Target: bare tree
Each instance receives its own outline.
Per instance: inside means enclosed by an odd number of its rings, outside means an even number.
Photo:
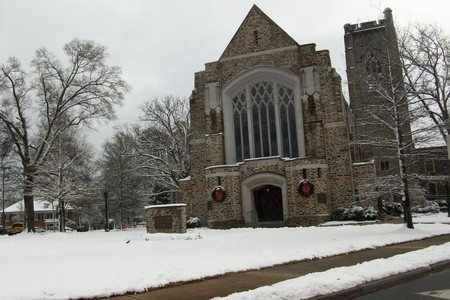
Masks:
[[[24,175],[23,189],[27,231],[34,231],[34,210],[33,201],[35,177],[48,155],[58,137],[69,128],[81,125],[90,125],[93,120],[110,120],[115,117],[114,106],[122,103],[125,94],[129,88],[127,84],[121,77],[121,71],[119,67],[106,65],[107,54],[106,48],[89,41],[74,39],[63,47],[68,59],[67,65],[62,64],[53,54],[43,48],[37,50],[31,64],[32,68],[30,72],[24,71],[16,58],[10,58],[5,66],[1,66],[0,81],[0,94],[2,105],[0,112],[0,121],[4,124],[20,158]]]
[[[415,24],[410,26],[402,31],[399,39],[399,43],[405,76],[405,83],[411,96],[424,111],[424,112],[433,123],[443,139],[450,133],[449,114],[450,86],[450,38],[442,29],[435,25],[425,24]]]
[[[133,136],[122,131],[117,131],[111,140],[108,140],[103,146],[103,153],[100,161],[103,184],[109,195],[109,211],[119,220],[119,224],[122,228],[124,221],[131,223],[134,219],[143,215],[145,198],[142,192],[143,188],[142,184],[144,179],[139,173],[139,166],[133,145]]]
[[[0,172],[1,178],[1,183],[0,190],[1,188],[2,206],[2,215],[1,224],[5,229],[5,215],[6,197],[9,191],[8,186],[10,186],[11,178],[9,175],[11,167],[12,145],[11,141],[8,137],[4,130],[2,130],[0,130],[0,164],[1,168]],[[3,129],[2,126],[0,126],[1,129]]]
[[[188,104],[188,100],[173,96],[166,96],[161,98],[155,98],[141,107],[143,114],[141,120],[145,124],[141,127],[134,127],[135,145],[136,151],[140,158],[141,163],[140,168],[142,172],[147,178],[151,178],[154,194],[150,197],[156,197],[162,193],[169,193],[173,194],[179,191],[179,187],[178,180],[186,177],[190,173],[189,156],[188,148],[190,124]]]
[[[68,205],[73,206],[74,203],[83,199],[91,193],[93,179],[95,172],[95,168],[92,160],[93,154],[93,150],[91,146],[85,142],[84,137],[74,127],[68,129],[58,136],[49,152],[48,157],[37,174],[36,181],[36,195],[48,200],[52,203],[57,202],[59,209],[59,217],[60,231],[65,232],[65,212]]]

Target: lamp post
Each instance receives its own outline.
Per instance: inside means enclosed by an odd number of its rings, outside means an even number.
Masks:
[[[9,167],[6,167],[2,166],[2,220],[1,220],[3,228],[5,228],[5,170],[9,170]]]
[[[443,166],[443,172],[446,177],[445,179],[446,185],[446,197],[447,207],[448,217],[450,217],[450,204],[449,189],[448,178],[449,170],[447,165]]]
[[[107,200],[108,194],[105,190],[103,193],[105,204],[105,232],[109,232],[109,227],[108,210],[108,204]]]

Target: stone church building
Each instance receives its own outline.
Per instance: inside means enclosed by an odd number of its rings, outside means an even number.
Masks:
[[[328,50],[317,50],[315,44],[299,44],[257,7],[253,6],[224,51],[217,61],[205,64],[205,70],[195,73],[195,86],[190,99],[191,127],[190,153],[191,177],[181,181],[180,202],[186,204],[187,217],[199,217],[203,225],[212,228],[226,228],[248,226],[284,226],[313,225],[329,220],[334,209],[351,204],[358,200],[355,191],[358,181],[376,175],[378,164],[372,160],[368,163],[359,163],[349,144],[354,132],[352,125],[355,117],[350,107],[357,106],[363,99],[357,85],[350,88],[350,106],[344,98],[341,88],[341,78],[331,64]],[[386,9],[384,19],[365,23],[345,26],[347,69],[352,70],[362,64],[377,69],[377,60],[370,49],[382,46],[390,31],[395,31],[390,9]]]

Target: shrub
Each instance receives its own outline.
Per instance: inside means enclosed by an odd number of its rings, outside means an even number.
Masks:
[[[370,206],[370,207],[365,208],[364,212],[364,216],[365,220],[376,220],[378,215],[378,213],[376,209],[374,207]]]
[[[343,208],[341,207],[334,210],[333,215],[333,220],[342,221],[352,220],[357,221],[375,220],[377,217],[377,212],[372,206],[368,207],[362,208],[364,207],[354,205],[354,206]]]
[[[401,204],[402,203],[395,202],[391,202],[393,201],[387,202],[383,201],[382,207],[383,211],[386,215],[398,217],[402,215],[403,213],[403,208]]]
[[[187,222],[187,228],[196,228],[201,227],[201,222],[200,218],[196,217],[191,217]]]
[[[424,205],[416,205],[410,210],[414,213],[436,213],[440,211],[440,207],[439,207],[438,203],[437,203],[433,201],[426,201]]]

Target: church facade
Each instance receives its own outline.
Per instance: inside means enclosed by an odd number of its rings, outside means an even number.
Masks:
[[[313,225],[329,220],[334,209],[352,204],[360,199],[355,191],[359,181],[375,176],[377,162],[357,163],[350,142],[355,133],[353,128],[354,116],[342,93],[340,77],[332,66],[328,50],[317,50],[315,44],[300,45],[256,6],[254,5],[217,62],[205,63],[205,69],[195,74],[195,87],[190,98],[191,128],[190,152],[191,176],[181,181],[180,202],[187,204],[187,217],[200,217],[203,225],[212,228],[226,228],[248,226],[284,226]],[[385,13],[385,20],[373,22],[362,28],[357,25],[346,25],[346,39],[357,39],[371,34],[393,21],[390,10]],[[348,68],[354,68],[359,61],[347,59]]]

